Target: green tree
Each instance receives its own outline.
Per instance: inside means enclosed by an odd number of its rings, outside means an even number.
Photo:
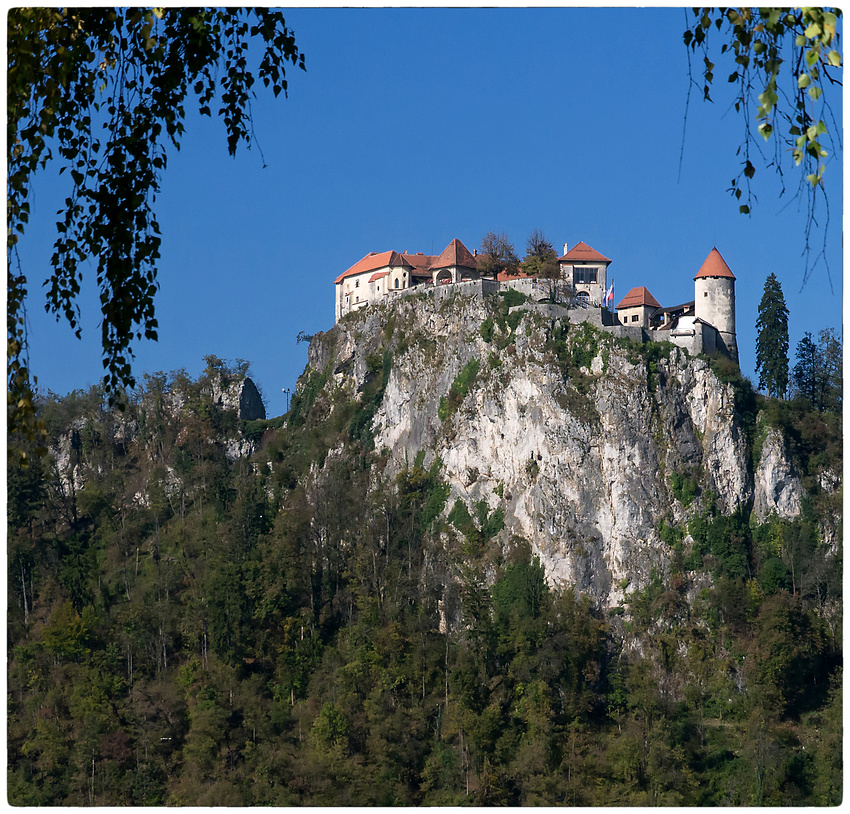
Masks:
[[[818,337],[823,360],[824,381],[824,390],[822,399],[823,409],[830,410],[840,413],[842,408],[843,374],[843,350],[841,338],[837,336],[831,327],[820,331]]]
[[[479,270],[483,275],[494,277],[503,271],[509,274],[516,274],[519,268],[519,261],[512,243],[506,234],[489,231],[483,236],[478,260]]]
[[[525,257],[521,265],[522,271],[529,275],[546,281],[550,298],[554,301],[566,298],[567,291],[565,283],[562,278],[560,267],[558,263],[558,256],[551,243],[539,229],[534,229],[527,240]]]
[[[812,333],[807,330],[797,346],[796,353],[796,363],[793,369],[793,380],[797,393],[813,406],[817,406],[820,387],[822,361],[817,343],[813,340]]]
[[[842,377],[841,343],[831,328],[820,331],[818,343],[814,340],[811,332],[806,332],[798,344],[796,351],[796,363],[791,373],[796,392],[814,408],[820,411],[840,409],[841,399]]]
[[[257,77],[276,94],[286,93],[285,62],[304,68],[304,60],[281,13],[265,9],[135,8],[16,8],[8,13],[7,125],[8,309],[8,429],[30,439],[43,440],[44,434],[34,415],[33,396],[34,379],[29,368],[26,332],[27,277],[15,250],[30,215],[28,196],[34,173],[57,155],[62,172],[68,171],[73,185],[58,222],[51,272],[47,280],[47,312],[66,319],[79,338],[81,330],[78,304],[83,261],[94,257],[102,312],[103,379],[111,403],[123,403],[122,390],[135,384],[131,368],[133,340],[157,338],[154,298],[161,238],[154,208],[170,145],[178,150],[184,129],[186,96],[196,94],[201,115],[211,115],[215,103],[225,126],[229,153],[234,155],[240,142],[251,144],[252,122],[250,103]],[[250,44],[257,40],[264,46],[256,74],[248,68]]]
[[[737,152],[743,158],[741,173],[732,181],[731,192],[740,201],[745,188],[746,196],[740,207],[741,212],[748,213],[755,198],[750,183],[757,170],[752,160],[761,150],[750,122],[754,109],[758,135],[773,146],[773,158],[767,166],[774,166],[783,182],[784,153],[788,153],[801,171],[801,193],[807,196],[810,219],[814,209],[815,193],[823,190],[823,179],[831,138],[828,122],[836,129],[841,126],[834,117],[824,88],[839,84],[842,56],[839,50],[838,20],[841,10],[819,7],[787,8],[692,8],[689,28],[683,33],[686,47],[702,55],[703,97],[710,102],[715,74],[719,70],[726,79],[725,67],[717,65],[712,59],[728,61],[728,83],[734,86],[734,108],[746,120],[745,137]],[[709,52],[709,44],[720,39],[720,57]]]
[[[766,280],[756,323],[757,334],[756,349],[756,371],[759,375],[759,387],[766,390],[770,396],[781,398],[785,396],[788,385],[788,349],[789,345],[788,332],[788,310],[780,283],[772,272]]]

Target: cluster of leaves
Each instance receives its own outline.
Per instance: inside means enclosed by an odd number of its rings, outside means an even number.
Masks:
[[[555,396],[561,407],[580,420],[590,423],[598,423],[601,418],[592,397],[592,388],[595,377],[583,371],[588,369],[599,351],[601,343],[609,341],[591,325],[583,321],[577,327],[558,320],[551,326],[546,335],[545,349],[553,355],[563,378],[563,389],[556,392]],[[609,351],[606,345],[602,345],[603,364],[607,366]]]
[[[572,295],[571,287],[563,277],[558,260],[558,255],[551,243],[539,229],[534,229],[527,240],[525,257],[521,265],[522,271],[529,276],[537,278],[545,288],[547,295],[546,299],[553,303],[569,303]]]
[[[16,8],[8,14],[7,133],[8,166],[7,195],[9,273],[8,349],[9,427],[32,439],[35,430],[32,386],[26,353],[26,316],[27,276],[15,261],[17,242],[31,214],[28,196],[34,173],[53,158],[52,148],[73,183],[60,215],[47,287],[47,311],[67,320],[78,337],[81,331],[77,303],[84,261],[94,258],[102,315],[103,380],[110,403],[123,403],[125,388],[136,386],[131,367],[133,340],[158,337],[154,303],[161,238],[154,208],[170,145],[178,150],[184,127],[186,97],[195,93],[201,114],[211,115],[211,106],[217,99],[230,153],[252,140],[251,100],[256,77],[248,67],[249,44],[257,40],[263,48],[256,76],[277,95],[286,91],[285,64],[304,67],[304,60],[281,13],[265,9]]]
[[[523,311],[518,310],[511,313],[509,309],[524,304],[528,299],[527,295],[514,289],[501,292],[495,302],[493,316],[488,317],[481,323],[480,334],[486,342],[495,344],[498,351],[503,350],[514,343],[515,338],[513,334],[523,317]]]
[[[486,277],[494,277],[500,273],[514,274],[518,271],[520,263],[513,244],[506,234],[489,231],[482,237],[481,247],[477,259],[479,272]]]
[[[207,384],[180,373],[148,377],[143,394],[122,415],[106,409],[102,389],[43,404],[44,422],[62,455],[25,468],[10,460],[8,559],[8,795],[18,805],[602,805],[835,804],[841,799],[840,562],[825,555],[811,506],[800,523],[772,522],[756,529],[712,511],[693,532],[718,578],[694,604],[686,599],[693,586],[681,569],[666,580],[657,575],[630,599],[632,631],[643,644],[627,650],[591,603],[570,588],[554,590],[525,540],[496,545],[504,520],[502,506],[456,504],[444,521],[449,490],[436,459],[426,469],[424,452],[392,481],[382,476],[384,459],[350,440],[349,426],[358,406],[326,385],[303,397],[286,426],[266,429],[253,459],[227,458],[225,439],[240,428],[209,401]]]
[[[599,351],[601,338],[598,331],[589,322],[582,322],[578,327],[573,338],[571,351],[572,355],[572,366],[578,369],[585,368],[589,370]]]
[[[690,570],[702,569],[706,557],[710,558],[709,566],[715,576],[724,575],[737,579],[742,579],[752,574],[752,564],[750,560],[751,542],[750,528],[746,519],[741,511],[728,517],[722,515],[717,512],[716,505],[711,505],[704,513],[693,517],[688,524],[688,530],[695,542],[691,552],[684,562],[684,568]]]
[[[838,29],[839,9],[805,7],[801,8],[693,8],[691,25],[684,33],[685,45],[693,51],[700,49],[703,55],[703,95],[709,101],[716,66],[709,56],[708,48],[714,27],[722,41],[721,54],[728,54],[734,67],[727,81],[736,87],[734,107],[746,117],[754,110],[758,133],[768,142],[776,133],[774,163],[782,174],[781,152],[787,149],[797,166],[801,168],[809,193],[822,186],[830,130],[825,120],[832,115],[824,89],[828,85],[841,85],[838,76],[842,66]],[[752,159],[753,135],[747,119],[746,137],[738,152],[743,152],[743,171],[732,183],[732,192],[737,200],[742,198],[741,177],[746,181],[747,199],[740,206],[740,212],[749,213],[754,197],[748,184],[757,171]]]
[[[699,490],[697,478],[685,473],[673,472],[670,474],[669,480],[675,498],[686,508],[691,504],[697,495]]]
[[[464,366],[454,379],[447,395],[441,397],[438,409],[438,416],[441,421],[445,421],[455,413],[474,384],[480,370],[480,362],[477,358],[473,358]]]
[[[382,354],[371,354],[367,359],[367,376],[363,385],[358,408],[351,420],[349,431],[350,437],[361,442],[366,450],[374,449],[374,440],[372,427],[374,416],[382,401],[384,392],[387,386],[392,366],[392,355],[388,349]]]
[[[465,502],[457,500],[448,516],[448,522],[461,532],[465,539],[464,553],[473,556],[480,556],[488,542],[498,534],[505,526],[504,512],[500,506],[491,512],[485,499],[474,503],[475,517],[471,515]]]

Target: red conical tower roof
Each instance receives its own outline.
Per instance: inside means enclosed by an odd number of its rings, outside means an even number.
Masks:
[[[694,279],[716,277],[725,278],[736,279],[719,252],[715,246],[711,251],[698,272]]]

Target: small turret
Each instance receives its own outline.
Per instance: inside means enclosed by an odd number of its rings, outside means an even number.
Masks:
[[[719,333],[719,339],[729,356],[737,362],[738,358],[736,335],[735,277],[715,246],[711,251],[694,279],[695,283],[695,317],[713,326]]]

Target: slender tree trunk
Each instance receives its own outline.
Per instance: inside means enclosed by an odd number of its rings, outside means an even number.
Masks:
[[[20,574],[22,586],[22,590],[23,606],[25,621],[25,625],[28,626],[28,606],[26,589],[25,576],[23,565],[21,563],[20,570]]]

